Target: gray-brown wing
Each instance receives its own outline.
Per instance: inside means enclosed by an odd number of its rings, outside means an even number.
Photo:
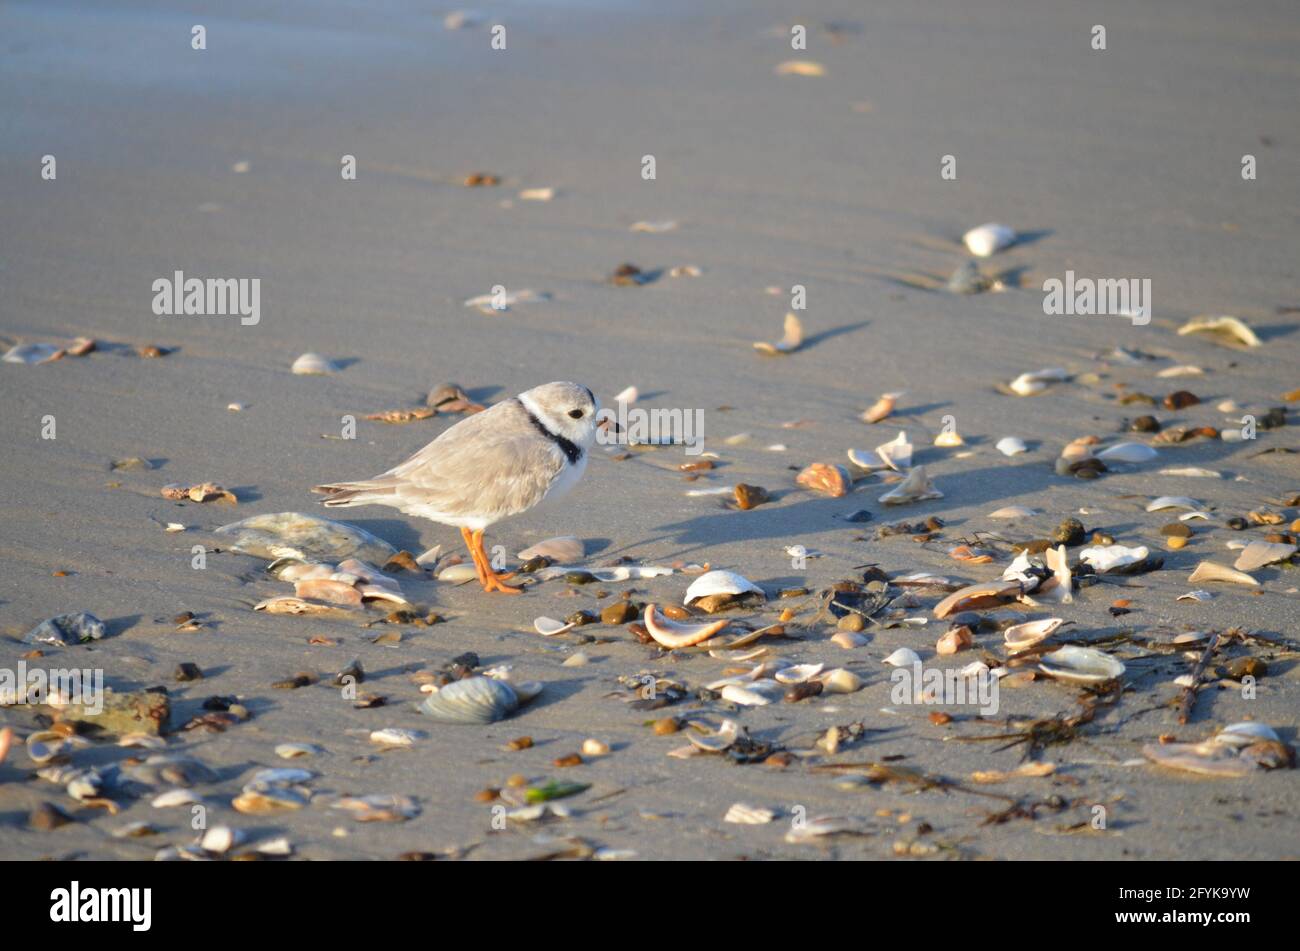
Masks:
[[[390,487],[401,508],[426,507],[450,515],[476,514],[503,517],[523,511],[540,502],[565,462],[562,452],[535,428],[522,405],[512,398],[460,422],[395,468],[371,481],[377,486]]]

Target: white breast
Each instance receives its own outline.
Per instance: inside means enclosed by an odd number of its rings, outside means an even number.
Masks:
[[[569,463],[566,457],[562,468],[543,497],[543,502],[554,501],[566,496],[582,478],[587,464],[588,455],[585,451],[576,464]]]

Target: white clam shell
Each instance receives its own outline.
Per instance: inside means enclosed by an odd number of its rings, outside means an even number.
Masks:
[[[1259,582],[1250,575],[1238,570],[1207,561],[1199,563],[1188,579],[1189,583],[1208,582],[1218,582],[1235,583],[1259,587]]]
[[[1008,226],[991,221],[971,229],[964,234],[962,240],[969,252],[978,257],[988,257],[1010,246],[1017,238],[1016,232]]]
[[[825,693],[842,694],[853,693],[862,688],[862,680],[858,675],[844,668],[835,668],[820,675],[817,679],[821,681]]]
[[[900,431],[895,439],[876,447],[875,451],[886,466],[896,471],[905,471],[911,468],[914,447],[908,440],[905,431]]]
[[[728,594],[736,596],[752,593],[765,597],[762,588],[737,573],[726,570],[713,570],[701,575],[693,581],[687,590],[682,603],[689,605],[698,598],[716,594]]]
[[[1200,510],[1200,503],[1188,497],[1163,496],[1155,499],[1145,507],[1147,512],[1153,512],[1168,509],[1183,508],[1193,511]]]
[[[1256,770],[1254,764],[1239,757],[1236,750],[1230,745],[1206,742],[1194,744],[1190,743],[1147,744],[1142,749],[1143,755],[1152,762],[1163,767],[1215,777],[1242,777]]]
[[[1260,346],[1261,342],[1255,333],[1245,322],[1234,316],[1228,315],[1201,315],[1192,318],[1178,329],[1178,335],[1206,334],[1218,340],[1241,344],[1250,347]]]
[[[909,648],[899,648],[883,659],[882,663],[896,667],[909,667],[921,662],[921,658],[916,652]]]
[[[761,706],[769,704],[781,697],[783,693],[783,686],[774,681],[768,680],[761,680],[746,684],[730,684],[722,688],[721,693],[722,699],[745,706]]]
[[[821,673],[825,666],[824,664],[800,664],[779,670],[773,675],[778,682],[785,684],[796,684],[806,682]]]
[[[428,736],[421,731],[402,728],[389,727],[375,730],[370,733],[369,738],[370,742],[387,747],[410,746],[420,739],[424,739]]]
[[[724,822],[740,824],[764,824],[769,823],[776,817],[776,812],[768,808],[752,806],[744,803],[735,803],[728,810],[724,817]]]
[[[322,375],[335,373],[340,368],[333,362],[318,354],[309,352],[298,357],[291,366],[291,370],[294,374],[305,375]]]
[[[546,616],[541,616],[534,620],[534,629],[540,634],[547,637],[557,635],[565,632],[576,626],[575,623],[568,623]]]
[[[452,584],[462,584],[477,580],[477,572],[473,564],[462,563],[460,564],[452,565],[442,570],[437,576],[438,580],[444,582]]]
[[[1213,738],[1213,742],[1237,748],[1243,748],[1261,740],[1280,741],[1278,734],[1267,724],[1251,721],[1244,721],[1227,725]]]
[[[1151,554],[1146,546],[1128,547],[1117,545],[1096,546],[1083,549],[1080,553],[1079,560],[1090,565],[1100,573],[1104,573],[1145,560]]]
[[[729,619],[700,623],[678,623],[661,616],[654,604],[648,604],[643,615],[643,622],[648,632],[656,642],[667,649],[674,650],[699,644],[712,638],[730,623]]]
[[[1132,463],[1136,464],[1151,461],[1159,455],[1155,449],[1142,443],[1132,442],[1121,442],[1108,447],[1096,453],[1096,458],[1109,462]]]
[[[452,682],[427,697],[418,707],[421,712],[442,722],[462,724],[487,724],[501,719],[513,712],[523,701],[512,685],[503,681],[483,676],[476,676]]]
[[[919,465],[912,469],[906,478],[890,491],[879,497],[881,504],[891,505],[905,504],[920,501],[943,498],[943,493],[936,488],[926,472],[925,467]]]
[[[1096,649],[1067,645],[1041,657],[1039,667],[1043,672],[1056,679],[1071,683],[1084,684],[1102,683],[1122,676],[1126,668],[1122,662]]]
[[[1057,630],[1064,622],[1062,618],[1049,618],[1012,625],[1004,630],[1004,639],[1006,646],[1009,650],[1018,651],[1023,650],[1044,640]]]
[[[1289,559],[1297,550],[1297,546],[1293,544],[1277,543],[1258,540],[1251,542],[1244,547],[1233,565],[1235,569],[1243,571],[1251,571],[1269,564]]]
[[[1017,437],[1004,437],[996,443],[995,448],[1004,455],[1009,457],[1027,452],[1027,447],[1024,441]]]
[[[1011,519],[1029,517],[1037,514],[1036,510],[1023,506],[1014,505],[1001,508],[988,514],[987,518],[998,519]]]
[[[739,727],[735,720],[725,719],[717,730],[706,734],[702,734],[692,731],[687,734],[687,738],[694,748],[707,752],[722,752],[734,744],[738,736]]]

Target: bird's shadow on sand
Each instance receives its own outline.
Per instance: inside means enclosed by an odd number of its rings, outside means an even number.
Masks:
[[[877,501],[891,486],[869,481],[861,484],[851,493],[836,500],[789,489],[781,495],[798,499],[783,505],[765,505],[743,512],[720,506],[687,519],[657,526],[659,537],[680,545],[679,558],[716,544],[771,541],[786,545],[835,531],[872,532],[872,526],[900,521],[916,521],[932,515],[944,516],[953,506],[1000,506],[1053,487],[1067,490],[1076,480],[1055,475],[1052,460],[1040,459],[1025,463],[993,465],[950,473],[931,473],[931,477],[945,498],[898,506],[885,506]],[[1233,446],[1212,440],[1167,451],[1157,462],[1141,466],[1113,466],[1114,472],[1101,478],[1113,478],[1121,472],[1151,472],[1165,465],[1210,465],[1234,451]],[[863,507],[874,514],[873,522],[847,523],[844,517]],[[1142,509],[1141,499],[1131,500],[1136,512]],[[1194,484],[1186,490],[1194,496],[1196,491]]]

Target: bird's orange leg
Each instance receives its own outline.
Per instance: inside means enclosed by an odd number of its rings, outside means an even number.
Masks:
[[[486,587],[485,572],[484,564],[480,560],[478,548],[472,533],[468,528],[462,527],[460,530],[464,541],[475,568],[479,582]]]
[[[498,591],[509,594],[519,594],[524,590],[520,587],[515,587],[504,584],[505,580],[513,577],[513,573],[498,574],[492,569],[489,557],[484,549],[483,540],[484,530],[474,531],[471,536],[477,550],[477,557],[482,566],[484,572],[483,585],[485,591]]]

